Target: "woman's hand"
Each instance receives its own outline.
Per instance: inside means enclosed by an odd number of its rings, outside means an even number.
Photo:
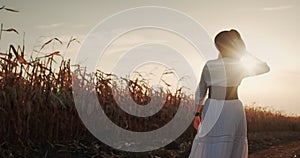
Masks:
[[[198,132],[198,128],[201,121],[200,116],[195,116],[194,118],[194,122],[193,125],[194,127]]]
[[[201,116],[203,108],[203,105],[198,105],[197,112],[198,115],[195,116],[194,119],[193,125],[196,130],[198,130],[199,125],[201,121]]]

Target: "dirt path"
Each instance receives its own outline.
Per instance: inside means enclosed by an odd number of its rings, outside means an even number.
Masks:
[[[268,149],[258,152],[254,153],[250,155],[249,154],[249,158],[298,158],[298,157],[300,158],[300,141],[294,141],[296,142],[291,142],[289,143],[276,146],[273,146]]]

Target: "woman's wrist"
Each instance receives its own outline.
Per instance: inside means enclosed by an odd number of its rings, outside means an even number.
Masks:
[[[204,105],[200,103],[196,105],[195,108],[194,116],[200,116],[203,109],[203,107]]]
[[[199,113],[198,111],[194,113],[194,116],[200,116],[200,111]]]

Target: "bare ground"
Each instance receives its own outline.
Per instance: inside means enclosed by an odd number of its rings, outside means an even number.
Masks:
[[[296,141],[294,142],[286,143],[281,145],[275,146],[273,146],[268,149],[263,150],[250,155],[249,154],[249,158],[296,158],[300,157],[300,141]]]
[[[47,158],[86,158],[187,158],[191,147],[191,141],[193,140],[180,139],[163,148],[154,151],[142,153],[131,153],[115,150],[103,144],[95,139],[84,139],[86,140],[76,141],[48,142],[45,144],[27,144],[7,142],[0,142],[0,158],[38,158],[42,157]],[[295,158],[300,157],[300,132],[290,131],[282,132],[268,132],[250,133],[248,134],[249,148],[249,158]]]

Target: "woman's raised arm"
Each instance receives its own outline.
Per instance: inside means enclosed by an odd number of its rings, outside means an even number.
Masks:
[[[270,67],[266,64],[268,63],[262,61],[256,57],[249,53],[245,53],[241,59],[241,64],[243,69],[244,75],[244,77],[246,77],[258,75],[269,72],[270,71]]]

